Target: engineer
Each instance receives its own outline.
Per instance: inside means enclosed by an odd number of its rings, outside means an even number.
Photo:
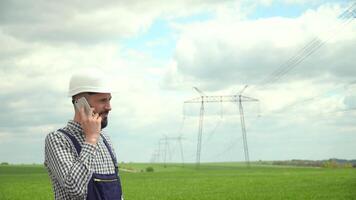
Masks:
[[[69,120],[66,126],[50,133],[46,136],[45,143],[45,159],[44,163],[48,171],[53,187],[55,200],[71,200],[82,199],[93,200],[102,199],[119,200],[123,199],[122,194],[121,184],[118,171],[118,165],[115,153],[109,137],[101,131],[108,125],[108,117],[109,113],[112,109],[110,103],[112,90],[106,82],[105,77],[99,73],[89,71],[75,74],[71,77],[69,85],[69,95],[73,104],[74,114],[73,120]],[[85,106],[87,101],[88,107]]]

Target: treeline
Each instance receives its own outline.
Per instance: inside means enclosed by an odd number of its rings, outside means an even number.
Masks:
[[[296,159],[284,161],[273,161],[272,164],[275,165],[281,165],[300,166],[315,167],[334,168],[356,168],[356,160],[351,160],[341,159],[331,158],[333,159],[323,160],[300,160]]]

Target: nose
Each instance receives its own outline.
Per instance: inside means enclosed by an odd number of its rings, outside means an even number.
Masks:
[[[105,105],[105,109],[108,111],[111,111],[111,104],[109,100]]]

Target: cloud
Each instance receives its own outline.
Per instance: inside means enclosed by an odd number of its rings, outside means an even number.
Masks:
[[[355,82],[354,82],[350,83],[350,84],[346,86],[345,91],[346,89],[346,92],[344,100],[345,107],[351,109],[356,109],[356,86]]]
[[[182,77],[188,80],[192,79],[203,84],[207,88],[220,89],[234,85],[249,84],[256,84],[284,63],[294,55],[314,38],[318,38],[324,45],[306,60],[296,67],[301,69],[291,71],[291,77],[297,79],[313,79],[323,76],[330,75],[337,79],[350,80],[355,74],[352,65],[353,61],[352,57],[354,44],[356,40],[355,36],[356,28],[351,24],[342,24],[337,17],[342,8],[332,5],[326,5],[314,10],[307,11],[298,18],[284,18],[278,17],[255,20],[228,21],[219,19],[206,22],[196,23],[180,27],[181,34],[178,40],[175,58],[177,77]]]
[[[136,35],[145,31],[157,17],[163,16],[169,18],[189,15],[193,13],[198,13],[205,9],[212,10],[219,3],[216,1],[172,1],[168,2],[164,1],[107,1],[103,3],[99,1],[89,1],[85,3],[78,1],[65,1],[51,2],[40,0],[30,2],[14,1],[2,1],[0,21],[2,30],[7,34],[21,39],[26,41],[59,44],[68,42],[73,43],[86,44],[117,41],[121,39]]]
[[[64,2],[50,2],[44,1],[35,3],[31,1],[31,5],[23,5],[15,11],[5,4],[4,8],[8,11],[4,13],[9,19],[4,19],[5,23],[2,27],[6,33],[27,41],[47,42],[60,43],[64,42],[87,43],[93,43],[116,40],[135,34],[150,24],[154,16],[143,16],[138,12],[132,11],[119,5],[112,7],[104,7],[100,4],[96,3],[92,5],[86,5]],[[37,13],[44,13],[38,15]]]
[[[317,145],[324,153],[309,155],[309,160],[330,155],[352,157],[352,155],[343,153],[337,149],[338,144],[332,141],[346,141],[345,137],[354,130],[354,126],[346,118],[353,116],[352,112],[339,112],[349,107],[353,102],[354,90],[349,89],[346,95],[343,87],[354,81],[355,73],[353,66],[353,53],[356,40],[355,36],[356,28],[352,22],[343,24],[337,16],[345,9],[336,4],[325,4],[316,9],[308,10],[298,17],[294,18],[275,17],[253,20],[242,18],[218,18],[204,22],[196,22],[192,24],[175,26],[180,33],[174,58],[167,69],[166,74],[162,87],[178,91],[196,86],[205,91],[207,95],[218,94],[235,94],[246,84],[250,85],[244,94],[260,100],[261,114],[257,121],[250,119],[246,120],[250,144],[252,148],[252,157],[275,159],[271,152],[289,149],[288,156],[296,158],[305,158],[299,146],[312,149]],[[300,50],[314,38],[326,43],[284,77],[266,87],[258,84]],[[242,152],[242,148],[237,148],[238,144],[225,144],[218,141],[209,146],[214,146],[214,152],[208,150],[204,154],[212,155],[216,152],[221,152],[225,149],[220,147],[222,143],[226,147],[232,145],[233,152]],[[226,127],[219,127],[219,137],[231,140],[236,140],[225,134],[232,132]],[[246,110],[247,115],[252,116],[256,114],[256,110]],[[206,125],[205,134],[209,134],[210,127]],[[314,144],[321,137],[325,139],[318,144]],[[273,145],[273,150],[266,152]]]
[[[147,161],[153,151],[158,140],[163,135],[177,135],[182,121],[182,102],[197,94],[190,88],[195,85],[210,94],[236,94],[245,84],[249,84],[246,94],[260,99],[262,117],[258,118],[257,105],[244,104],[247,126],[251,133],[251,145],[256,148],[256,154],[264,151],[271,143],[257,147],[267,137],[277,138],[292,125],[300,125],[306,122],[306,116],[319,122],[316,115],[303,115],[307,112],[319,113],[321,107],[329,112],[353,106],[354,91],[349,88],[345,96],[337,94],[305,106],[294,105],[292,116],[288,115],[281,120],[285,107],[302,99],[321,94],[352,79],[355,75],[352,66],[353,48],[355,40],[355,26],[347,26],[299,68],[293,70],[288,77],[267,89],[252,93],[253,85],[265,77],[312,38],[337,25],[338,21],[334,19],[342,9],[332,5],[323,6],[316,10],[310,10],[297,18],[283,18],[279,17],[251,20],[246,17],[255,8],[246,1],[108,1],[104,4],[99,1],[63,1],[53,2],[38,0],[29,2],[15,1],[0,1],[0,62],[0,97],[3,107],[0,119],[1,158],[8,158],[10,162],[42,162],[43,138],[47,132],[64,126],[67,120],[72,118],[73,110],[70,99],[66,97],[69,77],[74,72],[87,68],[98,68],[110,74],[117,92],[113,94],[112,111],[107,131],[111,135],[114,145],[120,149],[120,160]],[[207,149],[206,155],[224,151],[225,146],[233,146],[233,151],[241,152],[240,126],[236,104],[223,105],[225,112],[222,120],[220,116],[220,105],[206,107],[204,142],[217,148]],[[151,52],[124,46],[121,39],[144,35],[156,19],[167,23],[178,42],[170,45],[176,48],[174,57],[167,61],[153,57]],[[199,106],[195,110],[188,110],[182,132],[186,139],[185,153],[192,154],[188,160],[195,161],[196,136]],[[155,38],[143,42],[149,49],[164,42],[176,42],[163,38]],[[318,128],[308,126],[290,134],[299,140],[298,131],[313,132]],[[353,129],[351,121],[340,119],[345,126],[341,133],[349,132]],[[15,144],[23,145],[15,154],[6,150]],[[205,20],[190,20],[190,16],[209,15]],[[333,128],[338,127],[337,122],[328,124]],[[219,135],[217,140],[214,128]],[[243,160],[243,154],[237,158]],[[220,119],[221,125],[216,125]]]

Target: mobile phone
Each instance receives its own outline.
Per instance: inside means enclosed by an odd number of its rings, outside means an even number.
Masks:
[[[84,110],[87,116],[91,116],[92,113],[91,108],[85,97],[82,97],[80,98],[76,100],[75,100],[74,104],[77,110],[78,110],[79,112],[80,108],[84,107]]]

